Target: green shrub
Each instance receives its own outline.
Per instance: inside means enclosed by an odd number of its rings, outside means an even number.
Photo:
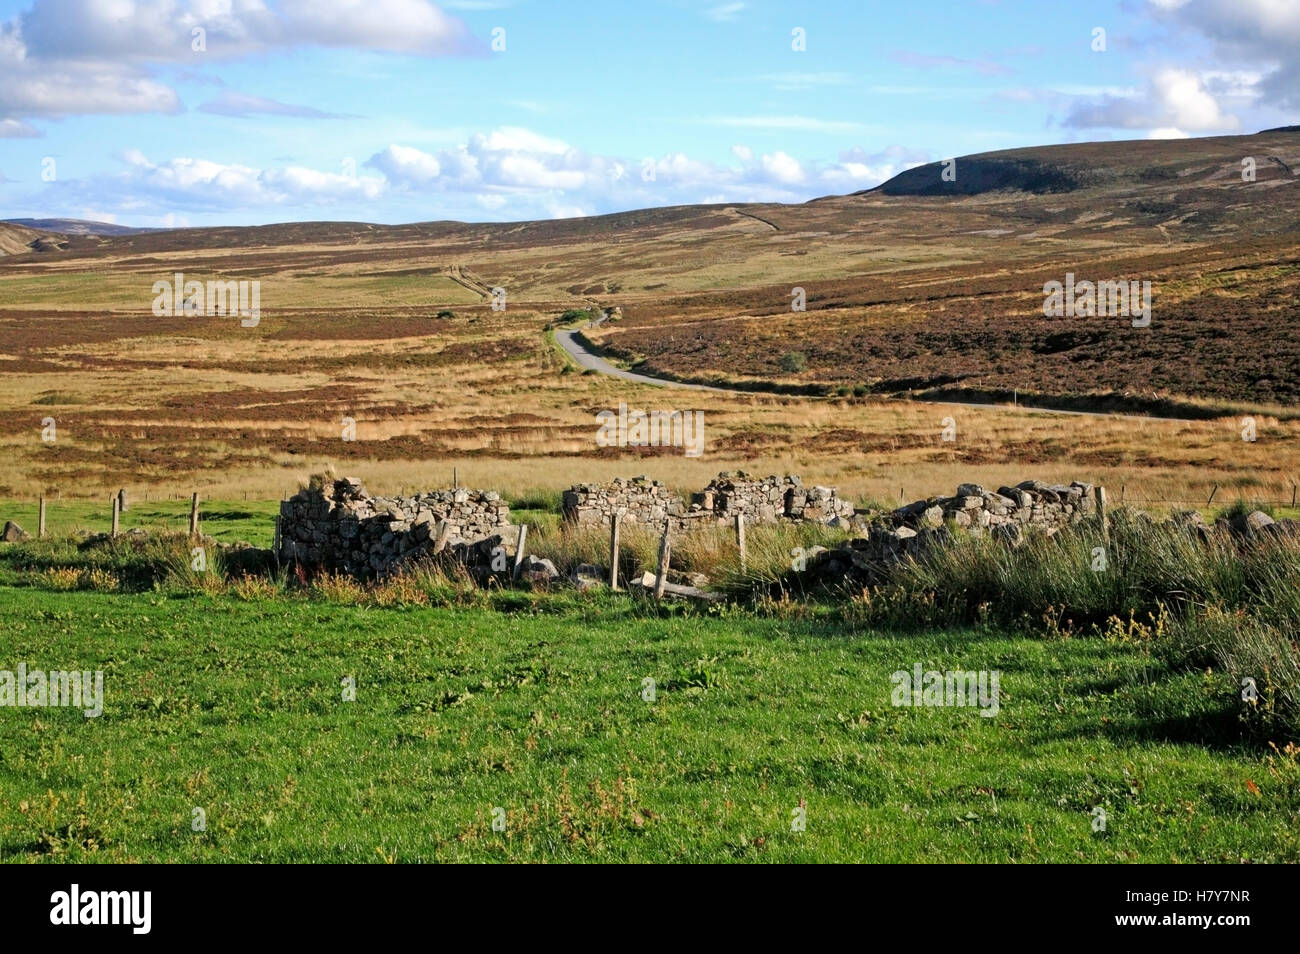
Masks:
[[[804,371],[807,365],[807,360],[805,354],[798,352],[791,352],[784,355],[780,358],[779,365],[782,371],[789,373],[798,373]]]

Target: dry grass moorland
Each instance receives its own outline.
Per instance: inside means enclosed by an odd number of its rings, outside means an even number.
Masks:
[[[338,222],[64,237],[0,225],[0,494],[10,498],[102,496],[125,484],[138,492],[275,499],[326,463],[356,474],[378,493],[446,486],[455,466],[462,484],[519,493],[644,472],[687,490],[725,469],[799,473],[863,501],[891,502],[946,491],[962,480],[1079,479],[1103,483],[1153,507],[1208,498],[1288,501],[1300,472],[1300,347],[1295,332],[1300,275],[1300,131],[1186,141],[1091,144],[995,153],[958,160],[956,183],[942,182],[938,164],[909,171],[877,191],[789,206],[733,205],[669,208],[583,219],[491,225],[442,222],[390,227]],[[610,357],[658,375],[749,388],[738,392],[673,390],[580,373],[546,333],[567,309],[620,306],[624,316],[590,334]],[[707,445],[698,459],[673,448],[620,449],[597,446],[595,413],[624,401],[632,408],[704,409]],[[1045,319],[1042,284],[1070,273],[1093,280],[1151,280],[1152,326],[1134,329],[1123,317]],[[236,317],[154,316],[152,286],[180,272],[188,279],[261,282],[261,321],[244,328]],[[1017,402],[1127,412],[1096,417],[1011,407]],[[506,288],[506,311],[491,310],[487,290]],[[1257,181],[1241,181],[1241,158],[1256,158]],[[807,311],[791,312],[792,287],[806,289]],[[996,408],[922,402],[918,398],[994,403]],[[1242,440],[1243,416],[1254,418],[1257,441]],[[356,420],[356,441],[342,440],[344,417]],[[55,419],[56,440],[41,440],[44,419]]]

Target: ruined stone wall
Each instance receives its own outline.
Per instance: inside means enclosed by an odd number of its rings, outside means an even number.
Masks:
[[[720,473],[703,491],[692,495],[692,507],[712,514],[721,522],[730,522],[737,513],[745,513],[748,522],[767,523],[781,519],[827,522],[838,517],[846,521],[855,514],[852,503],[839,497],[834,488],[821,486],[805,487],[798,476],[755,478],[741,471]]]
[[[642,475],[634,478],[617,478],[609,484],[580,484],[565,491],[562,498],[563,514],[567,522],[579,524],[595,523],[607,525],[614,512],[622,512],[624,522],[661,528],[668,517],[680,522],[686,512],[686,508],[682,500],[671,493],[664,484]]]
[[[914,502],[894,512],[895,523],[912,528],[936,528],[950,522],[960,528],[986,529],[1036,524],[1045,527],[1059,527],[1078,522],[1086,515],[1094,512],[1093,485],[1077,482],[1066,485],[1051,485],[1029,479],[1013,487],[1001,486],[995,494],[976,484],[961,484],[953,497],[936,497]]]
[[[660,483],[642,476],[628,480],[620,477],[609,484],[582,484],[565,491],[563,505],[565,520],[577,524],[607,524],[614,512],[623,512],[625,521],[661,529],[667,520],[677,532],[732,522],[737,514],[744,513],[748,523],[770,523],[781,520],[830,522],[839,518],[845,526],[854,513],[853,504],[839,497],[833,487],[805,487],[798,476],[756,478],[738,471],[720,474],[702,491],[692,494],[689,506]]]
[[[434,491],[407,497],[371,497],[357,479],[329,481],[318,479],[281,505],[279,558],[367,579],[385,575],[400,561],[432,549],[442,521],[447,521],[447,546],[477,543],[509,529],[509,507],[496,493],[463,489]]]
[[[865,535],[852,539],[833,549],[816,548],[810,555],[810,569],[829,581],[851,576],[868,579],[884,565],[919,552],[926,547],[951,538],[952,532],[990,533],[1015,545],[1031,527],[1049,536],[1096,513],[1093,485],[1076,481],[1068,485],[1050,485],[1031,479],[1012,487],[1001,487],[995,493],[975,484],[960,484],[954,496],[929,498],[906,505],[870,525]]]

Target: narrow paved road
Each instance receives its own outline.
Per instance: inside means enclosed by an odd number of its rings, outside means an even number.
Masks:
[[[576,338],[577,331],[597,327],[605,321],[604,317],[575,329],[555,331],[556,341],[581,367],[624,380],[657,386],[720,392],[753,394],[762,393],[742,388],[728,388],[675,381],[620,369],[611,364]],[[1092,412],[994,404],[932,401],[912,399],[912,403],[922,403],[940,407],[956,407],[999,410],[1018,412],[1097,417],[1131,417],[1136,415],[1101,412]],[[804,397],[801,395],[782,395],[786,397]],[[1174,418],[1164,418],[1170,420],[1183,420]]]
[[[576,338],[577,331],[599,326],[604,321],[603,317],[576,329],[555,331],[556,342],[582,367],[625,380],[657,386],[722,392],[739,390],[689,383],[679,382],[620,369],[611,364]]]

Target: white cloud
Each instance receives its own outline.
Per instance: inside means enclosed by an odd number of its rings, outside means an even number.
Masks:
[[[80,184],[89,192],[132,202],[199,209],[242,209],[275,205],[327,203],[344,199],[374,200],[387,189],[386,181],[377,177],[350,176],[294,166],[269,170],[190,157],[179,157],[155,164],[136,149],[122,155],[128,169],[124,174]]]
[[[636,158],[590,154],[560,140],[518,127],[504,127],[469,136],[463,143],[429,151],[401,143],[390,144],[364,162],[370,174],[350,176],[295,165],[267,168],[190,156],[154,161],[138,149],[121,152],[124,171],[118,175],[60,182],[69,202],[94,203],[139,220],[171,214],[223,212],[312,205],[350,207],[379,203],[374,218],[418,218],[426,207],[437,210],[429,217],[519,219],[578,216],[629,209],[717,201],[742,202],[799,202],[820,195],[866,189],[930,157],[895,145],[875,154],[856,147],[830,162],[805,161],[786,151],[759,153],[742,146],[734,150],[734,162],[717,163],[674,151],[649,160],[648,169]]]
[[[1176,126],[1195,131],[1210,130],[1235,129],[1239,124],[1235,117],[1226,115],[1213,95],[1209,93],[1201,76],[1191,71],[1172,68],[1158,71],[1151,84],[1157,101]]]
[[[200,57],[240,57],[267,49],[319,45],[427,55],[444,55],[470,52],[476,45],[464,24],[426,0],[281,0],[272,7],[261,0],[36,0],[31,9],[13,21],[29,53],[37,58],[130,60],[137,62],[201,62]],[[203,29],[205,50],[193,50],[193,30]]]
[[[779,151],[774,154],[762,156],[760,160],[761,167],[766,175],[773,181],[785,184],[801,184],[805,178],[804,170],[799,162],[784,152]]]
[[[476,137],[482,150],[496,152],[500,151],[560,154],[568,152],[571,147],[559,140],[539,135],[521,127],[505,127],[491,132],[485,136]]]
[[[0,119],[0,138],[31,138],[40,136],[41,132],[27,123],[12,119]]]
[[[1162,139],[1182,139],[1189,138],[1189,134],[1175,127],[1161,127],[1150,131],[1148,135],[1149,139],[1157,140]]]
[[[29,10],[0,25],[0,121],[34,117],[59,117],[77,114],[174,113],[181,109],[175,90],[151,77],[148,68],[154,64],[179,63],[200,66],[209,61],[306,46],[346,47],[427,56],[482,53],[482,46],[459,19],[449,16],[427,0],[332,0],[328,5],[311,0],[281,0],[272,8],[262,0],[35,0]],[[249,109],[245,112],[278,112],[283,115],[308,115],[304,107]],[[220,98],[212,111],[226,111]],[[193,49],[201,37],[203,50]]]
[[[1174,28],[1196,31],[1214,42],[1216,56],[1223,62],[1261,75],[1249,94],[1264,105],[1280,109],[1300,108],[1300,3],[1291,0],[1147,0],[1155,16]]]
[[[441,164],[436,157],[415,148],[393,144],[374,156],[366,164],[377,169],[390,180],[408,185],[426,185],[435,181],[441,175]]]
[[[1106,95],[1097,100],[1075,103],[1064,123],[1068,127],[1080,128],[1165,129],[1174,127],[1190,132],[1227,131],[1239,129],[1240,122],[1236,116],[1226,112],[1207,85],[1207,77],[1195,71],[1171,67],[1157,70],[1145,89],[1136,95]]]

